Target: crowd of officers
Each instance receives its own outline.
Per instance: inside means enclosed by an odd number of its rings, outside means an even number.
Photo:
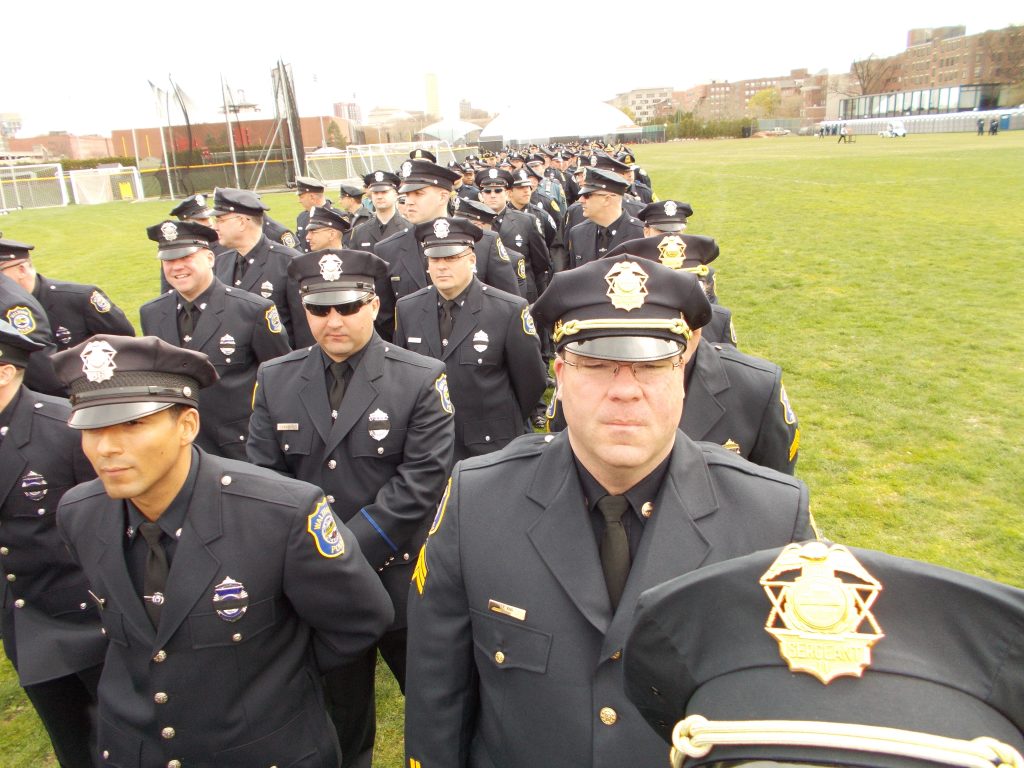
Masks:
[[[140,308],[142,338],[101,288],[46,278],[34,269],[31,244],[0,238],[0,535],[4,649],[49,735],[61,767],[371,766],[376,725],[374,678],[379,653],[406,696],[405,747],[408,768],[467,766],[658,766],[673,761],[780,759],[821,763],[840,754],[862,765],[889,765],[882,727],[899,727],[901,756],[919,759],[939,736],[949,750],[988,735],[985,746],[1008,765],[1021,747],[1024,601],[1018,591],[919,564],[829,544],[815,530],[804,483],[793,477],[801,434],[777,364],[739,351],[731,313],[718,299],[713,236],[685,233],[694,208],[683,200],[659,200],[630,148],[584,142],[505,149],[442,165],[427,150],[414,150],[398,171],[375,170],[331,200],[324,182],[300,176],[295,230],[274,222],[257,193],[232,188],[187,198],[146,231],[160,262],[161,293]],[[971,602],[974,615],[955,646],[975,664],[947,663],[954,650],[922,645],[951,609],[928,588]],[[883,579],[891,577],[893,606],[870,613]],[[818,737],[832,725],[845,735],[840,747]],[[925,711],[912,705],[920,696],[943,702]]]

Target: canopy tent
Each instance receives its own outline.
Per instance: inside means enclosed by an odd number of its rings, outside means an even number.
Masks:
[[[417,135],[425,138],[448,142],[454,144],[475,140],[478,136],[481,130],[479,125],[460,120],[441,120],[423,128]]]
[[[480,135],[480,141],[499,139],[505,143],[548,142],[555,139],[574,137],[600,137],[642,132],[625,113],[606,103],[598,101],[577,101],[564,96],[550,103],[536,102],[510,108],[502,112],[483,129]]]

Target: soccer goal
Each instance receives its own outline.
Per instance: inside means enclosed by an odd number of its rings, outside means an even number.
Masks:
[[[116,165],[93,169],[73,170],[68,172],[75,204],[96,204],[120,200],[143,200],[144,196],[141,178],[137,167]]]
[[[22,165],[0,166],[0,212],[29,208],[64,206],[69,202],[65,182],[65,177],[61,164],[40,164],[36,165]]]

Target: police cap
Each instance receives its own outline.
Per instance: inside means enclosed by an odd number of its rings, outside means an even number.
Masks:
[[[659,262],[672,269],[692,271],[710,263],[719,256],[719,247],[714,239],[708,236],[669,234],[661,234],[646,238],[640,238],[624,242],[609,251],[605,258],[622,254],[628,254]]]
[[[366,190],[370,192],[384,190],[390,188],[397,190],[401,184],[401,180],[398,175],[385,171],[378,170],[363,176],[363,182]]]
[[[340,195],[350,197],[356,199],[361,199],[365,192],[365,189],[357,186],[345,183],[341,183],[339,187]]]
[[[325,184],[321,181],[312,177],[301,176],[296,178],[296,191],[299,195],[310,192],[323,194],[326,188]]]
[[[207,198],[201,194],[196,194],[185,199],[176,205],[168,214],[182,221],[198,219],[207,219],[213,216],[215,212],[207,206]]]
[[[488,206],[476,200],[468,198],[456,197],[454,203],[455,211],[457,215],[478,223],[491,224],[497,216],[497,213]]]
[[[212,250],[212,244],[216,242],[219,236],[216,230],[196,222],[188,221],[176,221],[167,220],[161,223],[148,227],[146,231],[148,238],[158,244],[158,258],[162,260],[172,260],[182,258],[192,254],[202,249]]]
[[[499,168],[488,168],[478,172],[474,179],[475,185],[481,189],[487,188],[498,187],[507,188],[512,186],[513,182],[513,176],[509,171]]]
[[[0,365],[11,365],[21,368],[27,367],[30,355],[34,352],[47,348],[43,344],[34,340],[28,336],[20,333],[15,327],[5,320],[0,320]]]
[[[403,180],[398,192],[405,193],[429,187],[435,187],[449,191],[453,190],[455,181],[461,180],[461,174],[427,160],[416,159],[404,162],[402,168],[402,174]]]
[[[588,166],[585,171],[584,179],[580,188],[579,194],[582,195],[590,193],[603,191],[618,195],[624,195],[628,189],[629,185],[618,173]]]
[[[686,346],[694,330],[707,324],[711,317],[711,306],[701,285],[693,275],[672,270],[659,264],[625,254],[602,259],[553,275],[549,286],[533,306],[532,313],[539,323],[550,330],[556,346],[584,356],[616,360],[656,360],[679,354]]]
[[[605,152],[597,151],[589,157],[588,164],[590,167],[608,171],[612,171],[618,174],[622,174],[630,170],[629,166],[624,163],[617,160]]]
[[[768,760],[814,764],[901,767],[929,765],[1021,765],[1024,734],[1024,591],[926,563],[815,540],[712,564],[648,590],[640,598],[624,656],[625,690],[646,720],[670,744],[675,729],[681,748],[693,748],[686,766],[700,766],[727,761]]]
[[[24,260],[29,258],[31,254],[29,252],[34,249],[34,245],[24,243],[9,239],[0,239],[0,264]]]
[[[330,228],[343,233],[347,232],[351,227],[351,223],[349,217],[344,213],[332,207],[320,206],[316,206],[310,209],[310,214],[306,229],[307,231],[325,228]]]
[[[154,336],[134,337],[99,334],[76,346],[53,355],[53,364],[58,377],[70,391],[71,413],[68,423],[74,429],[96,429],[137,419],[179,404],[198,408],[199,389],[211,386],[218,380],[218,373],[204,353],[174,346]]]
[[[415,227],[416,240],[421,244],[424,255],[430,258],[439,258],[458,255],[471,247],[483,237],[483,231],[469,220],[457,217],[453,218],[443,217],[429,222],[421,223]]]
[[[408,157],[412,160],[426,160],[432,163],[437,163],[437,159],[436,155],[428,150],[420,148],[411,150]]]
[[[375,294],[375,280],[387,275],[387,262],[369,252],[349,249],[323,249],[292,258],[288,268],[288,275],[299,284],[299,293],[304,304],[328,306],[359,301]]]
[[[679,232],[686,228],[687,219],[694,214],[690,204],[673,200],[666,200],[649,203],[635,215],[648,226],[663,232]]]
[[[265,211],[270,209],[261,200],[259,195],[252,191],[233,188],[217,188],[214,193],[214,201],[213,216],[221,216],[235,213],[258,217],[262,217]]]

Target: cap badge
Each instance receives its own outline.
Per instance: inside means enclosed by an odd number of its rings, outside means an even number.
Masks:
[[[450,226],[448,221],[444,219],[437,219],[433,224],[433,231],[435,238],[444,239],[448,237],[450,232]]]
[[[401,166],[401,173],[403,177],[407,177],[411,174],[412,170],[412,163],[409,161],[405,161]]]
[[[838,676],[860,677],[871,662],[871,647],[884,635],[870,610],[883,586],[861,565],[846,547],[814,541],[803,544],[791,544],[784,548],[759,581],[773,605],[764,628],[778,641],[781,656],[786,660],[791,671],[809,673],[825,685]],[[852,578],[842,579],[840,573]]]
[[[30,470],[21,478],[20,485],[25,496],[32,501],[40,501],[46,496],[48,489],[48,484],[44,476]]]
[[[342,269],[343,263],[340,257],[332,253],[328,253],[321,258],[318,263],[320,270],[321,277],[326,281],[331,282],[340,280],[342,273]]]
[[[457,211],[460,207],[461,203],[461,198],[457,196],[456,196],[453,201],[453,208]]]
[[[173,241],[177,239],[178,233],[176,224],[172,222],[165,222],[160,228],[161,235],[163,236],[166,241]]]
[[[270,298],[273,292],[274,288],[273,284],[269,281],[265,281],[260,287],[260,294],[265,298]]]
[[[669,200],[665,202],[664,207],[664,211],[667,216],[674,217],[677,213],[678,209],[674,201]]]
[[[98,383],[108,380],[112,377],[117,366],[114,362],[114,358],[117,353],[107,341],[93,341],[88,343],[80,356],[83,362],[83,372],[89,381]]]
[[[596,155],[591,155],[589,162],[591,166],[596,166],[598,162],[598,159]]]
[[[488,346],[489,342],[488,334],[484,331],[480,330],[473,336],[473,348],[479,353],[485,352]]]
[[[246,612],[248,607],[249,596],[242,583],[226,577],[222,582],[214,587],[214,592],[212,601],[218,616],[224,621],[235,622],[242,618]]]
[[[649,276],[637,263],[628,261],[615,264],[606,275],[605,279],[609,287],[606,295],[610,297],[613,307],[629,311],[642,307],[648,292],[646,285]]]
[[[422,150],[417,149],[414,153],[413,157],[417,159],[419,159],[423,158],[423,154]]]
[[[204,196],[200,194],[196,194],[193,199],[197,206],[201,207],[205,207],[206,204]]]
[[[384,176],[382,172],[378,171],[374,173],[374,180],[377,182],[381,182],[384,180]]]
[[[495,179],[498,177],[498,170],[495,168],[491,168],[488,172],[488,178]]]
[[[673,235],[663,237],[658,245],[659,257],[659,261],[665,266],[675,270],[681,269],[684,263],[686,246],[685,242],[680,237]]]
[[[226,334],[220,338],[219,343],[220,350],[226,357],[234,354],[236,347],[235,339],[229,334]]]
[[[388,414],[378,408],[368,416],[368,432],[371,437],[378,442],[383,440],[390,433],[390,422]]]

